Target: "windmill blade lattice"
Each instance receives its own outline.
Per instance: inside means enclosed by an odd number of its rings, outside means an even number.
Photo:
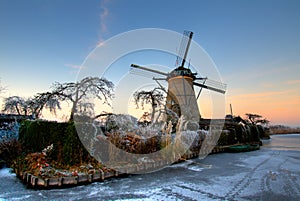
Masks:
[[[183,61],[185,54],[186,51],[188,47],[189,39],[191,32],[192,31],[184,31],[180,45],[180,48],[176,59],[176,63],[175,66],[176,66],[180,65]]]
[[[226,84],[213,80],[207,79],[206,78],[205,83],[203,83],[193,82],[194,85],[199,87],[211,90],[217,92],[224,94],[226,91],[227,86]]]

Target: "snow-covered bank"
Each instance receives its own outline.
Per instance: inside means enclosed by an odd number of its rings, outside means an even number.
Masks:
[[[13,173],[11,173],[11,169],[9,168],[2,168],[4,169],[0,169],[0,178],[13,177],[15,177],[15,174]]]
[[[66,189],[40,190],[34,190],[26,189],[7,169],[1,170],[0,177],[0,199],[33,200],[77,200],[81,199],[90,200],[264,200],[300,200],[300,150],[289,149],[289,143],[284,150],[272,149],[273,143],[276,148],[277,138],[273,138],[269,141],[269,145],[264,147],[257,151],[241,153],[226,153],[210,155],[203,160],[197,159],[190,160],[183,163],[176,164],[156,172],[140,175],[133,175],[123,178],[111,179],[101,183],[94,183],[86,186],[82,186]],[[300,146],[300,135],[297,139],[293,138],[293,144],[297,141]]]

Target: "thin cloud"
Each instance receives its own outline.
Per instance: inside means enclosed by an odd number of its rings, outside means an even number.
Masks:
[[[242,94],[234,96],[231,97],[234,99],[247,99],[249,100],[265,98],[272,98],[274,96],[282,95],[286,95],[292,92],[291,90],[286,90],[284,91],[276,91],[264,92],[254,93]]]
[[[69,64],[65,64],[65,66],[70,68],[77,69],[81,69],[85,67],[81,65],[79,65]]]
[[[292,85],[293,84],[300,84],[300,80],[289,80],[285,82],[287,83],[286,84]]]
[[[101,38],[97,45],[99,47],[106,45],[105,44],[105,40]]]
[[[290,67],[286,66],[271,67],[269,66],[276,65],[276,62],[271,62],[269,63],[259,65],[261,66],[256,66],[250,67],[246,70],[243,70],[237,71],[234,73],[229,74],[224,76],[225,80],[233,80],[238,81],[243,80],[243,81],[247,80],[251,80],[263,77],[269,77],[271,74],[272,76],[275,75],[282,74],[290,70]],[[267,66],[267,68],[263,67],[266,66]]]
[[[261,86],[264,88],[273,88],[274,86],[274,84],[273,83],[265,82],[260,84],[262,85]]]
[[[97,46],[99,46],[103,45],[105,40],[104,39],[103,34],[104,36],[107,32],[108,33],[107,19],[110,14],[110,12],[107,6],[107,4],[108,4],[110,0],[102,0],[100,4],[101,13],[100,14],[100,36],[99,40],[97,44]]]
[[[106,5],[108,1],[109,0],[103,0],[100,5],[100,7],[102,11],[100,15],[101,25],[101,32],[103,33],[107,33],[108,29],[107,28],[106,20],[109,14],[109,11]]]
[[[254,73],[254,77],[263,77],[272,75],[277,74],[281,74],[289,70],[290,68],[286,66],[279,66],[281,67],[272,68],[258,71],[257,73]],[[256,68],[259,69],[261,68]]]

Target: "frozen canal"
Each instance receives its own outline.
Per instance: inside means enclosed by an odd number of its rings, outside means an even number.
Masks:
[[[244,153],[226,153],[211,155],[202,160],[198,159],[191,160],[165,168],[159,171],[142,175],[133,175],[123,178],[113,179],[100,183],[95,183],[85,186],[81,186],[65,189],[43,190],[38,190],[26,189],[13,174],[10,174],[8,169],[4,169],[0,170],[0,200],[264,200],[300,200],[300,135],[279,135],[277,136],[272,136],[272,140],[264,141],[265,146],[261,150]]]

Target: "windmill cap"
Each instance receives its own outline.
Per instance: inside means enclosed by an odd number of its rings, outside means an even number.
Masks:
[[[168,79],[174,77],[181,76],[185,76],[190,77],[194,80],[196,77],[194,76],[198,74],[196,73],[192,73],[192,71],[190,69],[180,66],[179,67],[170,72],[168,76]]]

